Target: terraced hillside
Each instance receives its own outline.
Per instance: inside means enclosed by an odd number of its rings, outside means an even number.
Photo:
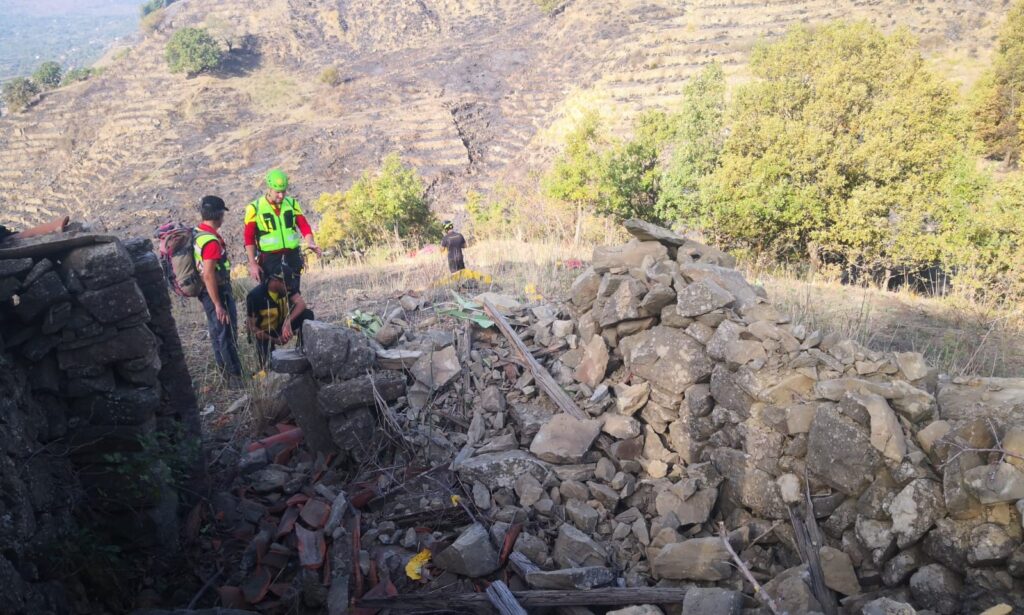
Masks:
[[[793,24],[852,18],[867,19],[886,28],[909,27],[939,64],[956,76],[985,60],[1007,4],[1001,1],[907,3],[901,0],[772,0],[768,2],[650,0],[572,0],[558,14],[547,16],[528,0],[181,0],[169,7],[162,25],[125,54],[114,55],[102,77],[49,93],[27,113],[0,118],[0,222],[24,227],[64,212],[105,224],[109,229],[145,231],[169,217],[190,217],[185,208],[204,193],[217,193],[239,206],[258,192],[260,176],[269,165],[282,165],[292,173],[298,195],[308,202],[321,192],[343,189],[388,152],[397,151],[422,171],[442,212],[456,209],[468,188],[485,190],[498,181],[519,181],[551,154],[550,127],[587,100],[625,121],[641,107],[673,105],[685,80],[709,61],[721,62],[734,80],[742,80],[748,51],[758,39],[776,37]],[[231,49],[225,67],[215,74],[188,79],[168,72],[162,54],[168,36],[179,26],[204,24]],[[333,87],[318,81],[322,69],[336,65],[343,83]]]

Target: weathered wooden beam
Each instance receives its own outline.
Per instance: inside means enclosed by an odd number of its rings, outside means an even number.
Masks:
[[[539,387],[543,390],[562,412],[581,420],[589,418],[575,403],[555,381],[548,371],[539,363],[529,351],[524,342],[512,328],[509,322],[491,302],[485,298],[483,302],[486,311],[495,322],[499,329],[509,341],[518,354],[527,365]]]
[[[526,611],[518,602],[512,592],[503,581],[498,580],[491,584],[486,591],[487,596],[494,608],[498,610],[501,615],[527,615]]]
[[[682,603],[687,590],[683,588],[603,588],[584,590],[535,590],[511,592],[517,601],[524,609],[566,606],[618,606],[636,604],[678,605]],[[358,602],[359,607],[401,610],[457,609],[488,608],[493,604],[485,593],[448,594],[438,593],[404,594],[392,597],[376,598],[366,598]]]

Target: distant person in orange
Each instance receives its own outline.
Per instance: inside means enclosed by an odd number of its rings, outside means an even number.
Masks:
[[[286,286],[294,292],[299,292],[303,266],[302,243],[304,238],[308,249],[320,256],[321,251],[316,243],[310,226],[297,200],[286,195],[289,183],[288,177],[281,169],[271,169],[265,178],[267,188],[264,195],[247,206],[245,212],[244,240],[250,276],[257,282],[262,281],[267,272],[289,271]]]
[[[465,269],[464,255],[463,252],[467,244],[466,240],[462,234],[455,231],[452,221],[444,221],[443,226],[445,234],[441,242],[442,249],[446,250],[449,268],[450,272],[453,273]]]

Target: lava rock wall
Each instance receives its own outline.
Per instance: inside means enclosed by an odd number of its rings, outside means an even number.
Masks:
[[[71,550],[82,547],[86,537],[125,553],[155,548],[166,550],[176,545],[179,501],[173,479],[199,469],[198,413],[161,269],[149,240],[120,241],[113,237],[72,232],[0,244],[0,576],[13,612],[72,613],[65,590],[52,579],[65,576]]]

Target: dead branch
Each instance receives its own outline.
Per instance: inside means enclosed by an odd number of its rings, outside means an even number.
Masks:
[[[787,615],[785,612],[780,610],[777,604],[752,575],[749,569],[735,551],[729,542],[728,533],[723,523],[719,523],[719,534],[727,550],[730,554],[734,562],[748,582],[753,586],[755,596],[760,596],[762,600],[769,609],[775,615]]]

